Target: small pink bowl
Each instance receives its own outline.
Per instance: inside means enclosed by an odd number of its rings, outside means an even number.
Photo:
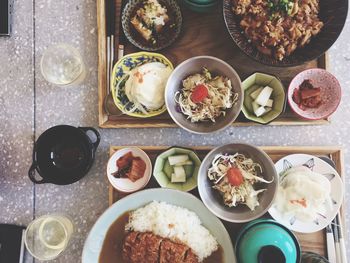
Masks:
[[[338,81],[332,74],[327,71],[323,69],[316,68],[312,68],[301,72],[297,75],[294,78],[291,82],[288,89],[288,95],[287,93],[288,102],[291,108],[296,114],[305,119],[311,120],[315,120],[324,119],[328,117],[335,112],[341,100],[341,87]],[[293,98],[293,93],[296,88],[299,88],[299,85],[306,79],[311,79],[315,87],[321,87],[321,97],[322,101],[321,105],[317,108],[308,108],[303,110],[294,102]]]

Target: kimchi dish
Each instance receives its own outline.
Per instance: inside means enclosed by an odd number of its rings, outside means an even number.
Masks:
[[[119,178],[127,178],[134,182],[142,178],[144,175],[146,168],[146,163],[141,159],[143,158],[133,156],[132,152],[128,152],[116,161],[116,165],[118,169],[117,171],[112,174],[114,177]]]
[[[300,84],[299,88],[296,88],[293,93],[293,101],[298,105],[300,109],[304,110],[308,108],[317,108],[321,105],[322,101],[321,96],[321,88],[319,87],[315,87],[310,79],[306,79]]]

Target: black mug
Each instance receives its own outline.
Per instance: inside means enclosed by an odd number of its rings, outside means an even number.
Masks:
[[[88,173],[91,167],[95,157],[95,153],[100,141],[100,135],[98,131],[91,127],[75,127],[67,125],[59,125],[50,128],[40,135],[34,146],[33,153],[33,162],[28,173],[29,177],[33,182],[38,184],[47,183],[51,183],[61,185],[71,184],[79,180]],[[95,142],[92,142],[90,138],[86,133],[90,131],[95,134],[96,138]],[[41,179],[37,179],[35,175],[36,171],[40,175]]]

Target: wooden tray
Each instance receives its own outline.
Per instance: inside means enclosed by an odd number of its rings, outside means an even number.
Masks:
[[[303,153],[318,156],[326,156],[333,160],[336,166],[336,169],[344,181],[344,166],[343,155],[341,147],[333,147],[329,146],[315,147],[293,146],[288,147],[280,146],[262,146],[264,147],[259,147],[267,153],[274,162],[287,155],[298,153]],[[311,234],[305,234],[295,233],[301,245],[303,251],[311,251],[327,257],[325,229]],[[155,157],[169,147],[166,146],[137,146],[147,152],[154,165]],[[227,228],[234,243],[238,231],[244,225],[240,224],[229,223],[224,221],[223,222],[226,228]],[[109,206],[121,198],[126,194],[122,194],[109,185]],[[214,147],[192,147],[201,159]],[[153,177],[152,177],[146,188],[155,188],[159,186]],[[112,146],[110,149],[110,156],[119,149],[126,147],[127,146]],[[343,205],[340,212],[344,227],[344,216]],[[198,197],[198,191],[196,189],[190,192]],[[269,218],[269,215],[265,216]]]
[[[172,46],[160,52],[170,59],[175,66],[181,62],[191,57],[199,55],[209,55],[217,57],[226,61],[234,67],[240,76],[242,80],[251,74],[258,71],[273,74],[279,77],[283,82],[286,88],[293,77],[304,69],[317,67],[327,69],[327,55],[325,54],[318,59],[297,67],[283,68],[271,67],[263,65],[251,59],[238,49],[230,37],[226,28],[223,17],[222,5],[220,5],[209,14],[201,14],[195,13],[185,8],[181,8],[183,16],[183,27],[180,36]],[[99,126],[102,128],[135,128],[158,127],[176,127],[176,125],[167,113],[151,118],[136,118],[125,115],[121,116],[108,116],[104,108],[104,99],[107,93],[106,80],[106,34],[104,0],[97,0],[98,45],[98,92]],[[268,125],[317,125],[329,123],[329,119],[314,121],[303,120],[297,117],[287,105],[286,112],[277,119]],[[117,57],[119,38],[121,34],[120,19],[122,1],[128,0],[116,0],[116,28],[115,37],[116,41],[115,46],[115,57]],[[245,119],[241,112],[241,114],[233,125],[236,126],[241,126],[260,125]],[[125,55],[133,52],[140,51],[127,41],[125,41],[124,46]]]

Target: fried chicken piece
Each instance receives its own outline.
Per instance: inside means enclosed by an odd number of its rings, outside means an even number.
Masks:
[[[146,243],[146,254],[147,262],[152,263],[156,263],[158,262],[160,246],[163,239],[160,237],[151,233],[143,233],[140,241]]]
[[[142,244],[139,237],[140,237],[141,233],[139,232],[130,232],[126,237],[124,241],[122,252],[122,256],[124,261],[128,262],[133,263],[143,262],[146,252],[146,248],[145,244]]]
[[[198,258],[190,248],[186,245],[174,242],[166,238],[162,238],[152,233],[143,233],[134,231],[127,234],[125,238],[123,246],[122,251],[123,260],[128,263],[199,263]]]
[[[133,159],[134,158],[131,152],[128,152],[117,160],[116,164],[119,170],[125,169],[126,168],[130,166]]]
[[[186,263],[198,263],[199,261],[198,262],[198,258],[195,253],[191,250],[193,249],[188,249],[187,254],[186,252],[185,258],[183,262]]]
[[[159,263],[180,263],[184,262],[184,260],[186,253],[189,248],[185,245],[175,243],[169,240],[165,240],[161,243],[160,252],[160,259]]]
[[[146,169],[146,165],[144,161],[139,157],[136,157],[132,160],[130,172],[128,174],[128,178],[133,182],[134,182],[143,177],[144,174]]]

